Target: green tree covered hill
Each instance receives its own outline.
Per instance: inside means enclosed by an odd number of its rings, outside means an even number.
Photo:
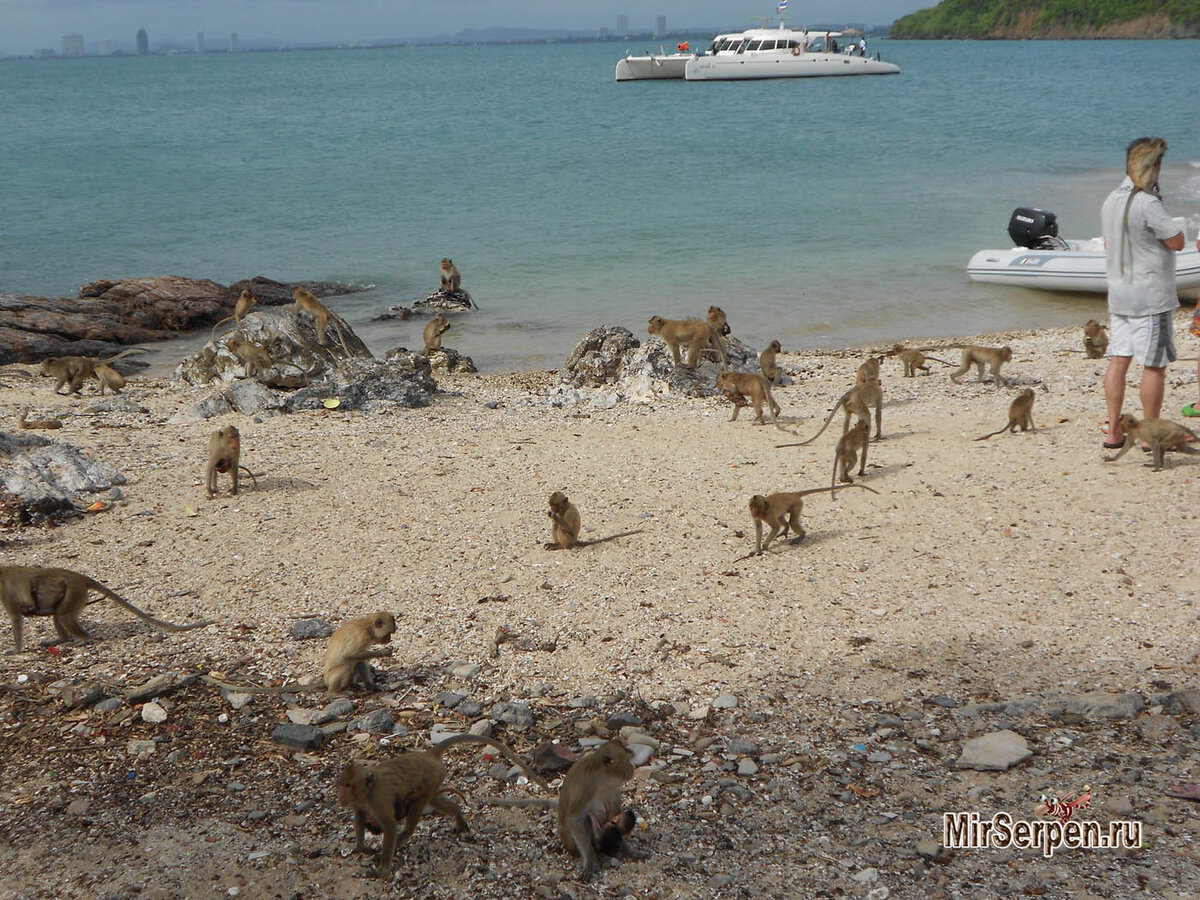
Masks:
[[[891,26],[892,38],[963,38],[986,39],[1047,38],[1186,38],[1200,36],[1200,0],[945,0],[935,7],[921,10],[899,19]]]

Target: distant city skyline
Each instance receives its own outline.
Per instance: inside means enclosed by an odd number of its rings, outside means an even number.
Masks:
[[[266,40],[288,43],[336,43],[423,39],[453,35],[465,29],[508,28],[616,32],[618,16],[626,16],[630,33],[653,33],[657,17],[665,16],[668,31],[720,29],[748,25],[753,18],[776,15],[777,2],[758,0],[657,0],[649,4],[618,0],[586,0],[568,5],[542,0],[397,0],[386,5],[373,0],[25,0],[0,0],[0,54],[28,56],[42,49],[61,48],[65,35],[83,34],[88,53],[96,53],[102,42],[110,46],[132,46],[139,28],[148,31],[151,46],[166,42],[191,47],[198,32],[223,35],[238,32],[241,45]],[[883,25],[919,8],[934,5],[934,0],[825,0],[803,3],[791,0],[787,21],[798,26],[810,22],[853,22]]]

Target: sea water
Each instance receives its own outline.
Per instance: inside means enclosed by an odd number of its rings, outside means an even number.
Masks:
[[[1200,226],[1200,41],[913,42],[873,40],[870,49],[902,67],[900,76],[710,83],[614,81],[614,64],[631,46],[606,43],[192,55],[0,62],[0,292],[70,295],[93,279],[174,273],[229,282],[259,274],[282,280],[346,280],[372,289],[331,301],[378,354],[396,345],[419,346],[423,321],[372,323],[389,305],[410,303],[437,289],[440,258],[452,256],[482,310],[457,318],[447,340],[486,371],[558,366],[589,328],[612,322],[644,335],[648,316],[703,315],[711,302],[725,307],[735,334],[757,347],[776,337],[789,350],[1078,322],[1103,313],[1103,298],[971,284],[964,265],[977,248],[1011,246],[1005,230],[1013,207],[1035,204],[1057,212],[1064,237],[1099,234],[1099,204],[1123,175],[1124,147],[1136,135],[1163,135],[1171,145],[1161,183],[1169,210]],[[180,357],[186,341],[163,346]]]

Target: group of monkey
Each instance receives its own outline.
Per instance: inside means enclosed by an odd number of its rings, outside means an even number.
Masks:
[[[446,785],[445,751],[466,742],[493,747],[525,772],[531,781],[548,790],[548,783],[506,745],[492,738],[468,734],[449,737],[424,752],[407,752],[382,761],[347,763],[338,778],[338,803],[354,813],[355,851],[368,852],[363,832],[383,833],[376,876],[389,877],[394,851],[408,840],[427,809],[454,819],[456,832],[470,832],[461,808],[449,795],[462,793]],[[602,855],[646,856],[627,841],[637,821],[634,812],[622,806],[622,788],[634,775],[631,753],[615,739],[582,756],[566,773],[557,798],[489,799],[494,804],[538,807],[557,810],[558,838],[566,850],[583,858],[582,880],[597,873]],[[807,445],[820,437],[840,408],[846,416],[836,448],[831,486],[750,497],[749,510],[755,525],[755,554],[765,553],[776,538],[805,537],[800,518],[804,496],[836,492],[839,483],[876,492],[852,479],[851,471],[864,476],[874,412],[874,441],[882,439],[880,366],[886,356],[899,356],[906,377],[930,373],[929,360],[953,366],[918,349],[896,345],[889,353],[867,359],[858,369],[855,384],[838,399],[820,429],[806,441],[776,445],[782,447]],[[0,600],[12,620],[15,652],[22,652],[24,616],[51,616],[60,641],[88,638],[79,618],[86,605],[107,598],[157,628],[175,633],[211,625],[208,621],[179,625],[152,617],[93,578],[67,569],[0,565]],[[764,406],[777,429],[780,409],[771,389],[782,382],[783,372],[775,358],[782,348],[776,339],[759,355],[760,372],[729,372],[726,336],[731,332],[724,311],[712,305],[705,320],[650,318],[649,333],[660,337],[670,349],[676,366],[696,367],[703,352],[715,353],[722,366],[715,383],[734,407],[731,422],[743,406],[754,406],[757,424],[765,424]],[[232,684],[208,675],[203,679],[226,690],[275,693],[315,690],[337,696],[356,684],[373,691],[377,686],[370,660],[390,656],[396,621],[392,613],[378,612],[344,621],[332,634],[327,648],[322,683],[298,687],[272,688]],[[231,474],[233,494],[238,494],[240,470],[254,476],[240,462],[240,433],[230,424],[210,434],[205,480],[208,497],[216,495],[218,474]],[[1140,421],[1125,415],[1121,420],[1128,437],[1116,460],[1138,440],[1151,445],[1159,468],[1164,448],[1185,449],[1190,430],[1163,420]],[[580,541],[580,510],[559,490],[548,497],[552,539],[545,548],[568,550],[639,532],[627,532],[592,541]],[[124,381],[108,364],[132,351],[106,359],[69,357],[46,361],[42,369],[75,393],[89,377],[111,387],[110,374]],[[956,382],[974,366],[981,382],[986,368],[997,387],[1006,383],[1000,369],[1013,358],[1011,348],[952,344],[962,350],[960,365],[949,377]],[[976,440],[984,440],[1003,431],[1033,430],[1034,390],[1026,388],[1011,402],[1006,426]],[[296,289],[296,309],[313,315],[322,345],[331,314],[307,289]],[[1102,325],[1090,320],[1084,328],[1084,349],[1089,358],[1103,357],[1108,342]],[[449,323],[439,313],[424,330],[426,351],[437,348]],[[228,347],[251,368],[272,364],[230,341]],[[443,289],[457,289],[458,271],[448,259],[443,260]],[[231,318],[239,322],[256,300],[245,290]]]

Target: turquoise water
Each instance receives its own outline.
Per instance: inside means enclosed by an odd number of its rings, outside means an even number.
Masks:
[[[643,333],[649,315],[701,314],[711,302],[725,306],[736,334],[757,345],[778,336],[786,349],[1072,322],[1095,315],[1101,300],[969,284],[964,265],[976,248],[1008,245],[1005,227],[1015,205],[1041,205],[1057,212],[1064,236],[1098,234],[1100,201],[1121,176],[1124,145],[1138,134],[1164,135],[1171,145],[1163,185],[1169,209],[1200,224],[1200,41],[928,42],[874,41],[871,48],[902,67],[901,76],[729,83],[614,83],[613,68],[624,49],[611,43],[5,62],[0,65],[0,291],[63,295],[98,277],[177,273],[227,282],[259,273],[281,279],[342,279],[374,285],[370,292],[334,302],[375,350],[419,342],[420,322],[368,324],[373,314],[436,289],[440,258],[453,257],[483,311],[456,323],[451,344],[490,370],[558,365],[587,328],[610,321]]]

